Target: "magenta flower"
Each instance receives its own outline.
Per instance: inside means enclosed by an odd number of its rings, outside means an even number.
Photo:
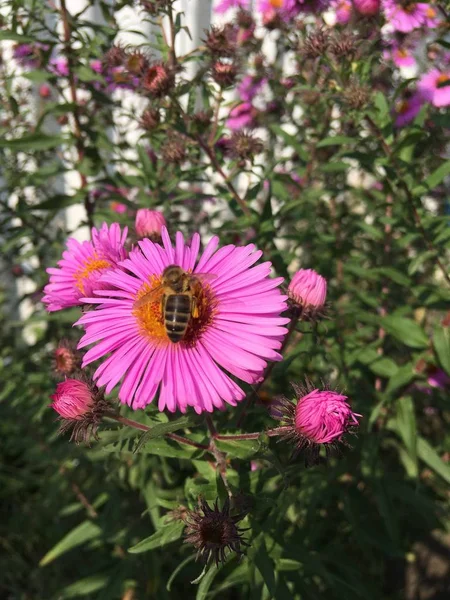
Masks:
[[[403,99],[399,101],[395,104],[394,115],[395,113],[395,125],[398,127],[402,127],[413,121],[419,112],[423,104],[423,100],[418,93],[411,96],[411,97]]]
[[[308,389],[292,384],[297,398],[295,403],[283,396],[276,399],[270,409],[272,417],[282,422],[280,436],[294,444],[294,456],[304,449],[308,451],[307,463],[317,462],[321,446],[324,446],[327,453],[341,441],[346,433],[351,431],[359,425],[358,420],[362,415],[353,412],[348,402],[348,397],[331,390]]]
[[[440,21],[437,10],[432,6],[431,5],[427,5],[427,7],[425,11],[424,19],[424,23],[426,27],[431,28],[435,28],[439,25]]]
[[[402,47],[396,44],[391,48],[388,54],[392,59],[395,65],[399,67],[408,67],[413,66],[417,63],[411,51],[405,47]]]
[[[220,0],[218,4],[214,8],[214,12],[219,13],[217,14],[222,14],[226,12],[232,8],[240,8],[245,10],[249,9],[250,5],[250,0]]]
[[[69,75],[69,68],[67,58],[63,57],[55,58],[50,60],[49,66],[49,70],[57,76],[66,77]]]
[[[136,214],[135,225],[135,230],[139,237],[153,237],[160,238],[162,227],[166,227],[166,221],[163,214],[160,211],[143,208],[145,209],[139,209]]]
[[[232,109],[228,118],[226,122],[227,127],[232,130],[238,130],[246,127],[251,128],[255,126],[254,120],[255,110],[253,106],[250,102],[244,102],[239,104]]]
[[[298,15],[301,10],[296,0],[259,0],[258,9],[262,15],[264,24],[270,21],[279,16],[283,21],[288,22]]]
[[[85,382],[75,379],[66,379],[65,381],[58,384],[55,393],[51,397],[53,402],[50,406],[64,419],[80,420],[85,414],[91,410],[94,404],[94,397],[90,388]]]
[[[444,388],[450,384],[450,376],[444,371],[442,369],[434,368],[428,375],[427,382],[431,387],[440,388]]]
[[[383,5],[386,18],[391,24],[395,30],[403,33],[407,33],[426,24],[426,17],[429,6],[428,4],[420,2],[411,2],[405,3],[400,0],[384,0]]]
[[[367,16],[371,16],[375,15],[379,12],[380,8],[380,0],[352,0],[356,10],[361,14]]]
[[[422,99],[430,103],[436,107],[444,107],[450,105],[450,72],[444,73],[440,72],[438,69],[434,69],[423,75],[420,79],[417,86],[418,92]]]
[[[116,201],[112,201],[109,206],[112,211],[118,214],[124,214],[126,213],[128,209],[127,205],[124,204]]]
[[[83,304],[81,300],[84,296],[92,295],[99,285],[98,280],[103,273],[115,266],[127,256],[124,246],[127,233],[126,227],[122,234],[118,224],[113,224],[108,228],[105,222],[99,230],[92,228],[92,242],[86,241],[81,243],[73,238],[69,238],[66,244],[67,250],[63,252],[63,258],[58,262],[59,268],[49,268],[50,280],[44,289],[45,295],[42,300],[46,305],[49,312]]]
[[[90,66],[93,71],[98,74],[102,73],[103,67],[102,69],[102,64],[101,60],[97,59],[93,59],[95,60],[90,61]]]
[[[279,350],[286,331],[285,324],[290,320],[279,315],[286,309],[286,299],[277,288],[283,279],[269,279],[271,264],[267,262],[253,267],[262,254],[252,243],[244,247],[226,246],[216,252],[219,241],[216,236],[211,239],[197,263],[201,236],[194,234],[190,246],[186,245],[181,233],[177,232],[175,247],[171,243],[167,230],[162,228],[163,246],[144,238],[120,266],[102,276],[102,289],[95,291],[99,296],[84,300],[99,305],[98,309],[85,313],[78,323],[84,325],[86,333],[79,344],[80,348],[96,343],[84,356],[83,367],[107,355],[93,376],[99,386],[106,385],[107,394],[121,381],[119,399],[135,409],[143,408],[152,401],[159,390],[158,409],[183,412],[192,405],[197,413],[225,408],[225,403],[234,405],[246,395],[227,373],[250,384],[257,382],[269,361],[281,360]],[[161,299],[162,291],[152,300],[136,307],[136,301],[161,285],[163,271],[170,265],[178,265],[187,273],[203,273],[196,282],[196,315],[192,312],[184,336],[176,344],[169,339],[165,325]]]
[[[351,0],[336,0],[332,4],[332,6],[336,12],[336,16],[337,22],[341,24],[345,24],[349,22],[351,16],[352,10],[352,4]]]
[[[252,101],[259,91],[264,85],[268,80],[265,78],[256,79],[250,75],[246,75],[242,80],[237,89],[240,98],[243,102],[248,103]]]
[[[294,305],[298,307],[303,318],[308,317],[314,318],[318,316],[324,311],[327,291],[327,283],[325,279],[315,271],[311,269],[300,269],[293,277],[288,287],[288,295]]]

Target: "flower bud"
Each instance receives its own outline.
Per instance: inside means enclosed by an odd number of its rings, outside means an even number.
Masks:
[[[80,362],[78,353],[70,342],[62,341],[54,351],[54,368],[57,373],[64,375],[69,375],[75,371],[80,366]]]
[[[145,91],[146,91],[151,95],[155,97],[161,97],[165,95],[170,91],[174,84],[174,75],[164,63],[157,63],[148,68],[142,78],[142,85]]]
[[[288,287],[288,294],[292,304],[300,309],[300,315],[304,318],[309,318],[313,319],[321,315],[324,311],[327,291],[327,283],[325,279],[315,271],[311,269],[300,269],[293,277]]]
[[[65,381],[58,384],[55,393],[50,397],[53,401],[50,406],[64,419],[72,419],[79,420],[87,414],[92,408],[94,404],[94,397],[91,388],[85,382],[75,379],[66,379]]]
[[[135,225],[135,230],[139,237],[148,237],[155,240],[155,241],[160,238],[162,227],[166,227],[166,221],[163,214],[159,211],[143,208],[145,209],[139,209],[136,214]]]
[[[212,66],[212,76],[215,81],[222,87],[228,87],[233,84],[235,80],[238,73],[237,67],[234,63],[230,62],[216,61]]]
[[[375,15],[379,12],[380,8],[380,0],[353,0],[353,3],[357,11],[361,14],[367,16],[371,16]]]
[[[51,89],[49,85],[47,84],[41,84],[39,88],[39,94],[41,98],[46,99],[51,97]]]

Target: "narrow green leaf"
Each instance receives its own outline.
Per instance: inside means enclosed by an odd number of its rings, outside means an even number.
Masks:
[[[174,421],[158,424],[153,427],[142,435],[136,447],[135,452],[137,452],[150,440],[162,437],[168,433],[174,432],[178,430],[197,425],[199,420],[197,415],[190,415],[188,416],[184,416]]]
[[[425,179],[424,184],[429,190],[433,189],[441,183],[450,173],[450,159],[442,164]]]
[[[0,139],[0,147],[7,148],[18,151],[48,150],[56,147],[67,141],[62,136],[52,135],[47,135],[39,132],[26,135],[21,138],[13,139]]]
[[[410,458],[415,465],[415,475],[417,476],[418,472],[417,459],[417,430],[414,405],[411,397],[401,397],[396,404],[397,412],[395,424],[396,429],[403,441],[408,452]]]
[[[433,338],[433,342],[435,350],[441,366],[450,376],[450,329],[440,325],[435,328]]]
[[[65,536],[43,557],[39,563],[39,566],[45,566],[63,554],[76,547],[101,535],[102,531],[96,524],[90,521],[85,521],[79,525]]]
[[[259,543],[255,539],[254,546],[255,551],[252,554],[252,558],[257,569],[260,573],[270,593],[271,597],[275,597],[276,584],[274,572],[274,564],[268,553],[263,534],[259,535]]]
[[[429,342],[429,338],[419,324],[412,320],[404,317],[398,317],[393,315],[384,317],[381,321],[381,324],[387,333],[391,335],[406,345],[413,348],[424,348],[428,346]]]
[[[104,574],[97,574],[79,580],[76,582],[68,586],[58,593],[58,599],[64,600],[68,598],[72,598],[89,595],[102,589],[107,585],[110,579],[110,575]]]
[[[450,467],[445,463],[441,459],[437,453],[425,439],[421,437],[418,437],[417,444],[417,450],[419,458],[424,462],[447,482],[450,483]]]
[[[166,588],[170,593],[172,584],[176,577],[186,565],[194,560],[195,560],[196,556],[197,555],[193,554],[189,556],[178,565],[171,575],[166,585]]]
[[[196,600],[205,600],[208,594],[208,592],[217,573],[221,570],[221,566],[217,567],[215,565],[211,565],[208,571],[205,575],[200,582],[199,586],[197,591]]]
[[[141,541],[134,546],[129,548],[128,552],[135,554],[149,551],[169,544],[179,539],[182,535],[185,524],[177,521],[163,526],[159,531]]]
[[[233,457],[242,458],[248,458],[252,456],[257,453],[260,449],[261,444],[260,444],[259,440],[233,440],[229,441],[217,440],[217,444],[218,448]]]
[[[334,136],[326,137],[317,143],[316,147],[319,148],[336,145],[353,144],[357,141],[356,138],[345,136],[338,135]]]

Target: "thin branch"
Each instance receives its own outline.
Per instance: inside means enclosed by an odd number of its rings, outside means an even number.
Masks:
[[[291,428],[287,426],[279,427],[260,432],[233,435],[219,434],[215,435],[215,439],[221,441],[233,441],[250,440],[257,439],[263,434],[264,434],[270,437],[274,437],[288,431]]]

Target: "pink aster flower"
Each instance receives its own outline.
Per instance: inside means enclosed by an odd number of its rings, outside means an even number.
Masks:
[[[92,228],[92,241],[80,242],[74,238],[69,238],[66,244],[67,250],[63,252],[63,258],[58,262],[59,268],[49,268],[50,280],[44,289],[43,301],[46,305],[49,312],[83,304],[81,300],[84,296],[93,294],[98,285],[98,280],[103,273],[115,266],[127,256],[124,246],[127,233],[126,227],[122,234],[118,224],[112,224],[109,228],[105,222],[99,230]]]
[[[434,69],[423,75],[420,79],[417,86],[419,95],[426,101],[430,102],[434,107],[444,107],[450,105],[450,72],[443,73],[437,69]]]
[[[296,0],[259,0],[258,9],[262,15],[264,23],[271,21],[278,16],[283,20],[287,22],[299,14],[300,10],[297,4]]]
[[[439,25],[440,21],[436,8],[431,5],[427,5],[427,7],[425,11],[424,20],[424,24],[429,28],[435,28]]]
[[[348,402],[348,398],[338,392],[327,389],[321,390],[310,387],[306,388],[293,384],[296,399],[295,403],[285,397],[278,397],[270,408],[272,417],[282,422],[280,436],[294,443],[294,456],[304,449],[308,451],[306,458],[308,463],[317,462],[321,446],[325,447],[327,453],[341,441],[346,433],[352,430],[359,425],[358,420],[362,415],[353,412]]]
[[[227,127],[232,130],[238,130],[246,127],[250,128],[254,126],[254,118],[255,110],[253,106],[250,102],[243,102],[232,109],[228,118],[226,122]]]
[[[434,368],[428,375],[427,382],[431,387],[440,388],[444,388],[450,384],[450,376],[444,371],[442,369]]]
[[[352,0],[356,10],[361,14],[367,16],[372,16],[378,14],[380,7],[380,0]]]
[[[417,93],[408,98],[403,99],[396,102],[394,111],[395,117],[395,125],[398,127],[402,127],[413,121],[419,112],[423,104],[423,100]]]
[[[408,67],[413,66],[417,63],[412,53],[408,48],[399,46],[395,44],[387,54],[391,57],[395,65],[399,67]]]
[[[288,293],[292,304],[299,308],[300,314],[303,318],[315,318],[319,316],[323,313],[325,306],[327,290],[327,283],[325,278],[312,269],[300,269],[293,277],[288,287]]]
[[[124,214],[126,213],[128,209],[127,205],[124,204],[116,201],[112,201],[109,206],[112,211],[118,214]]]
[[[429,4],[419,2],[407,2],[406,4],[400,0],[384,0],[383,5],[386,18],[391,24],[395,30],[403,33],[407,33],[424,25]]]
[[[219,13],[217,14],[222,14],[226,12],[232,8],[248,9],[250,5],[250,0],[221,0],[214,8],[214,12]]]
[[[97,309],[84,314],[78,323],[84,325],[86,333],[79,344],[80,348],[96,343],[84,356],[83,367],[107,355],[93,376],[99,386],[106,385],[107,394],[121,381],[119,399],[135,409],[144,408],[159,392],[158,409],[183,412],[192,405],[197,413],[225,408],[225,403],[235,406],[244,396],[244,391],[230,378],[229,374],[250,384],[257,382],[269,361],[281,360],[279,352],[289,319],[279,316],[286,308],[286,299],[277,288],[283,279],[269,279],[271,264],[267,262],[254,266],[262,254],[253,244],[242,247],[229,245],[217,250],[219,239],[213,236],[197,263],[200,244],[200,234],[194,234],[190,245],[186,245],[181,232],[177,233],[174,248],[165,227],[162,231],[162,246],[147,239],[138,242],[139,246],[120,264],[121,268],[110,271],[102,277],[102,289],[96,290],[97,296],[84,300],[99,305]],[[177,342],[171,341],[164,321],[162,277],[167,266],[179,265],[185,273],[202,274],[193,280],[195,307],[190,306],[187,328]],[[149,300],[140,302],[145,295]]]
[[[69,76],[69,68],[67,58],[63,57],[58,58],[50,59],[49,68],[50,71],[58,76],[65,77]]]
[[[250,75],[246,75],[242,80],[237,89],[240,97],[243,102],[251,102],[256,95],[263,86],[268,80],[265,78],[256,79]]]
[[[332,3],[332,8],[334,8],[336,15],[337,22],[341,24],[345,24],[349,22],[352,12],[352,4],[351,0],[337,0]]]
[[[52,402],[51,406],[63,419],[80,419],[94,406],[94,398],[91,389],[85,382],[75,379],[67,379],[57,385],[56,392],[51,396]]]
[[[101,60],[97,59],[95,59],[90,61],[90,66],[93,71],[98,74],[102,73],[103,67],[102,69],[102,64]]]
[[[160,211],[143,208],[145,209],[139,209],[136,214],[135,225],[136,234],[141,237],[160,238],[162,227],[166,227],[166,221],[163,214]]]

